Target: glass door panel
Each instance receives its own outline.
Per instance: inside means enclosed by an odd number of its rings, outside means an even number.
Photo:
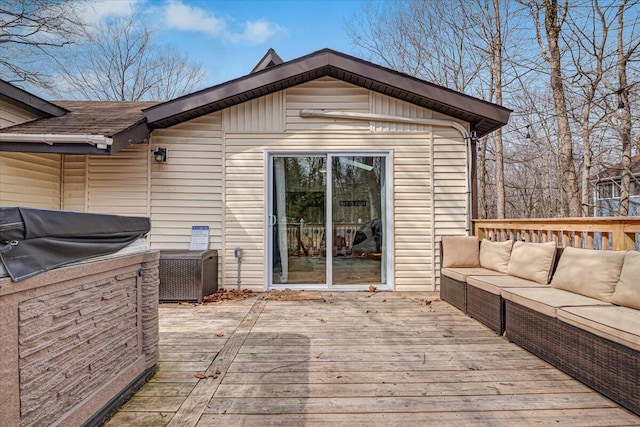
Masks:
[[[331,212],[333,241],[331,267],[332,273],[332,284],[337,285],[346,285],[367,284],[378,285],[386,283],[386,272],[384,267],[386,263],[386,237],[384,233],[386,223],[385,156],[331,156]]]
[[[325,223],[326,213],[326,156],[273,156],[271,165],[273,179],[272,222],[272,285],[288,284],[327,284]]]

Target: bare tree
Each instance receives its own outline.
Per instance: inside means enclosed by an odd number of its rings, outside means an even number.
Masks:
[[[13,83],[26,83],[45,88],[52,88],[52,81],[49,74],[50,68],[42,65],[55,62],[56,55],[81,34],[83,28],[76,9],[78,2],[49,0],[3,0],[0,4],[0,46],[2,50],[0,57],[0,78]]]
[[[186,56],[175,49],[154,44],[152,32],[134,15],[126,17],[118,16],[108,22],[100,24],[96,30],[87,30],[86,41],[80,45],[74,60],[60,67],[59,72],[67,87],[61,89],[66,93],[74,92],[85,98],[101,100],[130,101],[149,100],[166,100],[192,91],[203,82],[206,74],[199,63],[189,62]]]
[[[564,83],[563,66],[560,47],[562,27],[566,20],[569,9],[568,0],[564,0],[563,5],[559,5],[557,0],[542,0],[527,3],[533,17],[537,39],[541,52],[542,58],[549,64],[550,78],[550,86],[552,91],[556,118],[557,134],[560,144],[563,191],[567,201],[568,215],[572,217],[576,217],[581,215],[580,195],[574,159],[572,133],[569,118]]]
[[[476,87],[475,82],[483,68],[482,58],[475,54],[471,46],[467,43],[470,24],[468,20],[460,19],[459,3],[446,0],[434,0],[426,2],[417,0],[406,1],[395,0],[384,4],[372,2],[346,26],[346,30],[353,43],[364,50],[375,60],[393,69],[460,91],[467,91]]]
[[[508,32],[503,31],[505,21],[511,17],[511,9],[508,3],[492,0],[457,1],[441,0],[423,1],[414,0],[410,1],[396,1],[383,7],[375,3],[370,3],[360,16],[347,25],[347,31],[354,44],[365,50],[374,59],[394,69],[501,104],[503,100],[503,65],[504,45]],[[487,149],[493,145],[494,166],[497,200],[497,216],[504,219],[505,211],[503,150],[502,133],[499,131],[494,135],[479,142],[479,197],[482,217],[488,214],[489,208],[486,193],[488,185]]]
[[[635,37],[625,37],[625,30],[627,6],[627,0],[621,0],[618,8],[617,21],[618,25],[617,36],[617,73],[619,89],[617,91],[620,103],[618,110],[620,124],[618,130],[622,144],[622,159],[621,164],[622,168],[619,215],[624,216],[629,215],[630,193],[630,189],[632,177],[631,166],[632,142],[632,132],[631,109],[629,94],[630,85],[628,81],[628,65],[637,52],[640,45],[640,40],[635,33]],[[638,23],[638,16],[636,15],[632,24],[632,30]]]
[[[593,139],[594,131],[604,120],[603,114],[604,110],[598,106],[598,98],[608,66],[606,62],[609,55],[609,30],[615,19],[609,12],[615,8],[611,4],[601,7],[598,0],[592,0],[591,4],[583,9],[588,13],[568,15],[567,26],[570,32],[569,38],[572,48],[568,51],[576,75],[572,80],[571,85],[577,93],[573,98],[577,108],[574,120],[581,128],[582,149],[581,186],[581,208],[583,216],[589,216],[591,204],[591,177],[593,165]]]

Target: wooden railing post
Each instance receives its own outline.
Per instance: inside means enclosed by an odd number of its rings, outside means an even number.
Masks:
[[[621,224],[614,224],[613,229],[613,250],[635,250],[635,235],[632,233],[627,233],[625,229],[625,224],[619,223]]]
[[[479,240],[481,240],[485,238],[485,233],[484,228],[479,225],[481,224],[475,223],[474,226],[474,232],[475,236],[477,236]]]

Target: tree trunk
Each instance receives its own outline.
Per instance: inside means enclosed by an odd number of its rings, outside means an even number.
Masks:
[[[499,105],[503,105],[502,82],[502,61],[503,51],[500,12],[500,0],[493,0],[494,29],[492,48],[493,52],[492,59],[492,80],[494,84],[495,98],[495,102]],[[505,218],[505,193],[504,170],[503,139],[502,129],[498,129],[495,134],[494,141],[496,168],[495,166],[496,186],[497,218],[501,219]]]
[[[572,139],[562,76],[560,48],[559,43],[562,21],[559,17],[558,0],[544,0],[545,26],[549,49],[550,77],[550,83],[552,91],[556,116],[558,137],[560,144],[560,151],[562,175],[562,186],[567,202],[568,214],[572,217],[581,216],[579,186],[574,161]]]
[[[628,216],[630,203],[630,187],[632,175],[630,168],[631,166],[631,151],[632,145],[631,130],[631,113],[628,93],[627,72],[627,63],[629,58],[625,52],[624,37],[624,10],[626,5],[626,1],[622,1],[618,9],[618,31],[617,35],[618,49],[618,62],[617,67],[619,88],[618,93],[619,101],[624,104],[623,110],[616,112],[619,114],[620,126],[619,130],[622,144],[622,157],[621,162],[622,170],[620,190],[620,204],[618,214],[621,216]]]

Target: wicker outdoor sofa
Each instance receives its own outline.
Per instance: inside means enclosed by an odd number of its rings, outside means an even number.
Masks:
[[[554,243],[497,242],[479,241],[474,237],[447,237],[442,238],[441,297],[500,334],[504,333],[508,339],[634,412],[640,415],[640,253],[633,251],[598,251],[570,247],[560,251]]]

